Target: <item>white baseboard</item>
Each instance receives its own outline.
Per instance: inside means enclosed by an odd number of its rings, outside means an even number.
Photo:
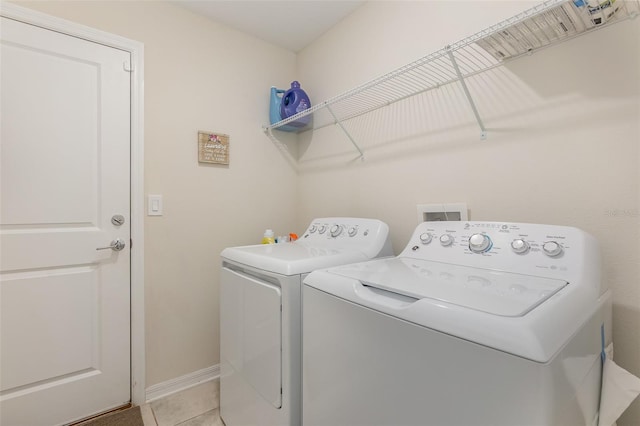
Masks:
[[[189,388],[205,382],[217,379],[220,377],[220,365],[217,364],[210,367],[200,370],[160,383],[151,386],[146,389],[146,402],[150,402],[169,395]]]

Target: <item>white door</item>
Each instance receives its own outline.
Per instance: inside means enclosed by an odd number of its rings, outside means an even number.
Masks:
[[[63,424],[128,403],[130,398],[130,75],[125,69],[131,58],[127,52],[2,17],[0,29],[1,46],[0,257],[0,402],[0,424],[8,426],[29,426]],[[97,250],[117,239],[126,243],[122,250]],[[122,215],[122,220],[111,220],[115,215]]]

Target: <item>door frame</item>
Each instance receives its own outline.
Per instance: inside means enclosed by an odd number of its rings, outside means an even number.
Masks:
[[[131,325],[131,402],[135,405],[141,405],[146,402],[145,391],[145,361],[144,268],[144,116],[144,47],[142,43],[59,18],[3,1],[0,5],[0,15],[12,19],[129,52],[131,56],[132,77],[131,82],[131,133],[130,137],[131,161],[131,241]]]

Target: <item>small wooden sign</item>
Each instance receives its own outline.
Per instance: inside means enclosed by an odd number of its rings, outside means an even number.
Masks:
[[[198,134],[198,161],[202,163],[208,163],[229,165],[229,135],[208,132],[199,131]]]

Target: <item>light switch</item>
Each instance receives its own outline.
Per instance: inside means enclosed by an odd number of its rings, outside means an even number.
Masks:
[[[148,195],[148,216],[162,216],[163,212],[163,204],[162,195]]]

